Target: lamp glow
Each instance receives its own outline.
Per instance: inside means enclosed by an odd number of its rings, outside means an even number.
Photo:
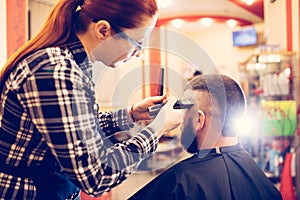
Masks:
[[[244,135],[248,135],[254,132],[257,125],[254,119],[249,117],[250,116],[244,115],[246,116],[236,118],[234,121],[234,125],[233,123],[232,125],[237,132]]]
[[[213,22],[213,19],[205,17],[205,18],[200,19],[200,23],[205,27],[209,27]]]
[[[184,21],[185,20],[179,19],[175,19],[171,21],[171,23],[174,27],[179,28],[183,25]]]
[[[251,6],[254,2],[254,0],[244,0],[245,3],[249,6]]]
[[[233,19],[228,19],[230,20],[226,20],[228,21],[226,22],[228,27],[230,28],[234,28],[237,24],[237,21]]]

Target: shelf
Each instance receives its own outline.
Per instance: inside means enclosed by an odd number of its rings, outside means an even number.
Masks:
[[[247,112],[251,114],[252,118],[255,123],[252,123],[256,128],[249,140],[249,146],[251,146],[252,156],[257,159],[257,162],[268,178],[275,184],[280,184],[282,171],[286,153],[290,152],[292,148],[295,148],[296,142],[295,134],[297,126],[297,104],[296,100],[299,94],[297,89],[298,79],[298,69],[296,61],[296,52],[292,51],[279,51],[275,52],[255,52],[242,62],[239,63],[239,67],[240,83],[246,95],[248,106]],[[296,182],[296,177],[293,177],[294,185]]]
[[[245,60],[241,62],[239,62],[239,65],[244,65],[248,64],[251,60],[252,59],[257,57],[258,56],[274,55],[278,55],[287,57],[291,57],[296,55],[296,52],[292,51],[280,51],[276,52],[262,52],[254,53]]]

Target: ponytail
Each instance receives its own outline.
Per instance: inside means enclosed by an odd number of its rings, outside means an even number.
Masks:
[[[30,54],[38,50],[52,46],[59,46],[67,43],[72,37],[75,30],[73,26],[73,21],[77,7],[83,4],[83,0],[60,0],[58,4],[52,9],[45,23],[39,32],[30,40],[26,43],[13,54],[8,60],[1,70],[0,77],[0,95],[3,91],[5,82],[8,78],[10,73],[14,70],[19,62],[24,58]]]

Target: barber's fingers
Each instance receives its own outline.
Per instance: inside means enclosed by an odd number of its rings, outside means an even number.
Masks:
[[[162,103],[167,97],[167,95],[163,95],[161,96],[157,96],[149,97],[153,104]]]
[[[169,97],[171,98],[168,98],[168,102],[164,105],[150,125],[150,126],[154,127],[158,132],[160,137],[163,133],[164,133],[172,130],[179,126],[182,123],[183,119],[183,110],[181,109],[174,109],[173,107],[177,100],[177,99],[173,97]]]
[[[161,103],[168,97],[165,95],[161,96],[154,96],[148,97],[140,101],[134,105],[134,110],[132,111],[137,112],[135,111],[139,112],[142,112],[147,111],[148,107],[152,106],[159,103]]]

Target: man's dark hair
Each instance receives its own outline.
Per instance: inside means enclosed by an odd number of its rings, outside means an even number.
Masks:
[[[218,111],[219,115],[223,118],[223,124],[224,124],[222,132],[223,136],[234,136],[238,133],[232,130],[232,126],[236,118],[244,114],[246,107],[246,99],[244,93],[242,89],[236,81],[229,77],[225,75],[217,74],[206,74],[204,75],[197,76],[188,82],[186,89],[191,89],[197,91],[206,91],[209,95],[211,99],[211,102],[216,102],[216,104],[210,103],[207,105],[211,106],[217,106]],[[207,109],[213,112],[214,109]],[[216,115],[216,113],[209,114]]]
[[[202,75],[203,74],[202,71],[196,70],[193,75],[194,76]]]

